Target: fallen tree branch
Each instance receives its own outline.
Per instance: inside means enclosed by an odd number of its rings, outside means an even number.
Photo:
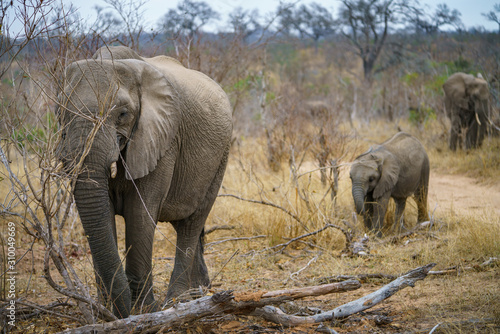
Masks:
[[[356,300],[338,307],[333,310],[324,312],[310,316],[300,316],[288,315],[276,307],[268,305],[253,312],[253,315],[262,317],[266,320],[277,323],[287,327],[295,326],[303,324],[310,324],[323,322],[346,317],[370,308],[393,295],[400,290],[409,286],[413,287],[416,281],[424,279],[428,273],[436,264],[432,263],[425,266],[412,270],[372,293]]]
[[[433,271],[429,271],[428,275],[448,275],[452,274],[457,275],[461,272],[464,271],[470,271],[475,270],[480,271],[489,266],[495,265],[500,262],[498,258],[494,257],[490,257],[488,260],[480,264],[475,264],[471,266],[462,267],[456,266],[451,267],[441,270]]]
[[[319,323],[345,317],[368,309],[390,297],[403,288],[414,285],[416,281],[424,279],[435,264],[433,263],[408,272],[380,289],[366,296],[338,307],[333,310],[310,316],[298,316],[288,315],[272,305],[276,305],[284,302],[309,296],[317,296],[337,292],[343,292],[359,288],[361,284],[357,281],[349,281],[318,286],[287,290],[282,290],[271,292],[252,292],[234,293],[230,290],[217,293],[212,296],[206,296],[190,302],[176,304],[167,310],[153,313],[132,316],[128,318],[102,324],[88,325],[62,332],[77,334],[90,332],[95,333],[136,333],[157,331],[161,329],[174,328],[209,316],[220,315],[226,313],[259,316],[267,320],[286,326]]]
[[[257,308],[263,307],[267,305],[276,305],[284,302],[309,296],[317,296],[332,293],[338,293],[357,289],[362,285],[357,281],[348,281],[340,283],[334,283],[321,286],[308,287],[289,290],[282,290],[271,292],[260,291],[256,292],[233,293],[232,291],[225,291],[217,293],[212,296],[206,296],[190,302],[176,304],[172,307],[166,310],[158,312],[139,315],[134,315],[127,318],[101,324],[87,325],[74,329],[67,330],[61,333],[83,334],[91,332],[95,334],[100,333],[137,333],[157,331],[163,328],[173,328],[209,316],[226,313],[239,314],[249,314]]]

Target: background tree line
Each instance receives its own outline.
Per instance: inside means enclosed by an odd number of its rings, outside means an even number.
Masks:
[[[267,139],[270,163],[289,154],[290,147],[306,146],[316,142],[316,154],[324,157],[328,147],[335,147],[338,137],[334,133],[338,123],[360,119],[366,122],[381,116],[392,121],[407,120],[422,128],[429,119],[437,119],[442,125],[442,136],[447,137],[441,86],[449,75],[458,71],[473,73],[481,72],[491,85],[492,105],[498,107],[500,68],[498,32],[481,31],[475,28],[466,30],[461,20],[461,13],[444,3],[438,4],[432,12],[415,0],[342,0],[337,14],[320,3],[302,4],[282,2],[272,14],[262,15],[256,10],[251,11],[238,8],[229,13],[226,28],[216,33],[205,28],[222,17],[206,1],[180,0],[176,8],[168,10],[152,30],[145,29],[144,6],[147,1],[104,0],[107,6],[95,8],[97,15],[95,22],[84,22],[74,7],[63,7],[55,1],[31,2],[2,2],[1,71],[3,83],[19,81],[25,73],[19,69],[11,79],[5,76],[14,60],[26,62],[32,72],[38,64],[53,79],[60,77],[67,62],[91,56],[102,45],[126,45],[146,56],[165,54],[177,58],[187,67],[202,71],[219,82],[231,98],[236,129],[246,135],[263,133]],[[311,121],[307,105],[310,100],[323,101],[330,111],[313,122],[327,122],[320,134],[303,131],[300,139],[294,132],[304,120]],[[25,20],[23,32],[15,37],[6,19],[8,15]],[[483,17],[498,23],[499,3]],[[56,83],[46,91],[57,92]],[[45,60],[40,64],[40,52]]]
[[[433,164],[443,163],[442,152],[447,150],[449,123],[445,114],[442,85],[451,74],[459,71],[475,74],[480,72],[489,83],[493,108],[489,120],[497,129],[500,85],[500,43],[498,31],[490,32],[476,28],[466,29],[460,20],[461,14],[443,3],[430,12],[416,1],[388,0],[344,0],[336,13],[318,2],[308,5],[281,3],[272,14],[238,8],[230,13],[226,26],[220,31],[208,31],[208,25],[222,18],[206,1],[182,1],[173,9],[168,11],[152,31],[144,25],[144,1],[106,0],[106,7],[96,7],[97,18],[92,22],[85,22],[76,9],[63,7],[55,0],[0,1],[0,147],[7,157],[1,161],[6,169],[12,161],[22,166],[17,173],[0,172],[0,185],[7,189],[0,205],[2,217],[18,217],[26,240],[45,244],[47,257],[44,262],[45,278],[50,278],[49,265],[55,264],[64,282],[49,282],[55,290],[72,298],[76,295],[83,314],[106,314],[92,297],[92,290],[70,270],[71,260],[64,257],[65,246],[71,247],[79,237],[68,182],[57,172],[54,148],[62,133],[57,125],[57,95],[61,88],[65,66],[74,61],[91,57],[97,49],[105,45],[127,45],[147,57],[163,54],[173,56],[187,67],[202,71],[220,83],[230,98],[233,109],[234,133],[232,163],[247,177],[233,176],[226,190],[242,189],[249,184],[257,188],[250,198],[271,198],[281,206],[306,216],[311,231],[321,226],[324,218],[350,221],[352,212],[349,204],[336,202],[339,179],[347,177],[337,167],[350,162],[360,151],[357,141],[367,144],[377,141],[368,131],[382,133],[385,139],[401,128],[415,134],[438,159],[433,159]],[[498,175],[498,141],[490,140],[474,154],[457,155],[448,165],[462,165],[463,170],[481,175]],[[261,220],[267,228],[276,228],[278,237],[299,235],[303,232],[301,224],[290,224],[273,212],[271,220],[262,219],[260,210],[251,221]],[[306,163],[322,169],[323,194],[320,186],[311,182],[311,173],[299,174]],[[500,7],[498,3],[483,17],[497,24]],[[226,211],[228,221],[233,220],[239,207],[231,203]],[[22,22],[22,29],[17,33],[8,18]],[[95,313],[85,311],[88,305],[96,309]],[[30,296],[30,289],[26,288],[21,296]],[[329,245],[337,243],[326,237]],[[18,283],[29,286],[29,281]]]

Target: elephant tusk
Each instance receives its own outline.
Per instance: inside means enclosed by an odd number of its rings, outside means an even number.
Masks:
[[[113,162],[110,167],[111,174],[111,178],[115,178],[117,174],[117,163],[115,162]]]

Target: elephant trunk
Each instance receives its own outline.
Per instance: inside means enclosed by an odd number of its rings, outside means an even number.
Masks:
[[[359,214],[364,214],[364,209],[365,195],[366,195],[364,190],[362,186],[357,185],[353,185],[352,189],[352,193],[355,205],[356,211]]]
[[[83,168],[77,179],[74,190],[74,197],[82,224],[90,246],[98,286],[101,290],[101,296],[105,298],[106,303],[111,301],[115,315],[122,318],[129,316],[131,305],[131,297],[127,279],[122,266],[117,247],[114,228],[114,210],[109,198],[108,181],[111,174],[109,156],[110,148],[105,139],[96,137],[91,150],[85,158]]]

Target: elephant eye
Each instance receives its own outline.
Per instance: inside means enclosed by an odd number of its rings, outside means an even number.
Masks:
[[[375,179],[375,177],[374,176],[370,176],[369,178],[369,182],[373,182]]]
[[[126,123],[129,119],[129,113],[126,111],[121,111],[118,116],[117,120],[117,124],[121,125]]]

